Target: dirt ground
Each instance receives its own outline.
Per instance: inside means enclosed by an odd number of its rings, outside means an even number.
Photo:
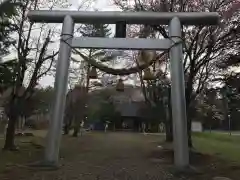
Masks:
[[[163,137],[159,136],[138,134],[136,133],[88,133],[83,136],[77,138],[69,137],[63,137],[61,150],[60,167],[58,170],[45,170],[38,168],[34,168],[30,167],[25,164],[15,164],[5,170],[0,176],[0,180],[201,180],[210,180],[216,176],[223,176],[232,178],[232,180],[239,180],[240,174],[240,170],[239,166],[221,161],[209,156],[195,153],[191,153],[192,164],[195,169],[194,173],[180,174],[176,173],[172,165],[172,152],[168,150],[164,150],[156,146],[161,144]]]

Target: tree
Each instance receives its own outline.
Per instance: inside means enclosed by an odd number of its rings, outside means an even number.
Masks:
[[[86,74],[90,67],[88,63],[81,58],[89,59],[92,58],[97,59],[104,60],[112,57],[107,57],[106,55],[106,51],[102,50],[90,49],[78,50],[80,49],[74,49],[73,53],[72,62],[70,69],[70,75],[71,79],[76,79],[75,83],[85,83],[86,86],[87,81]],[[107,26],[109,25],[101,24],[85,24],[78,29],[77,33],[84,37],[109,37],[111,34],[110,30],[112,30]]]
[[[225,59],[223,59],[218,63],[217,67],[223,72],[221,78],[217,77],[214,81],[220,82],[223,86],[220,91],[220,93],[222,97],[223,110],[224,114],[223,128],[231,130],[231,129],[235,129],[235,130],[240,128],[239,122],[237,117],[238,117],[240,109],[239,108],[240,106],[239,101],[240,95],[239,97],[240,87],[239,85],[240,81],[240,74],[235,70],[239,67],[240,63],[240,51],[237,47],[240,45],[236,43],[236,47],[235,51],[228,51],[230,52],[226,55]],[[238,39],[240,36],[239,26],[235,31],[235,35]],[[238,22],[235,22],[235,26],[238,26]]]
[[[221,89],[222,100],[223,104],[223,112],[225,112],[224,127],[225,129],[234,130],[238,130],[240,127],[239,118],[238,120],[240,110],[240,106],[239,102],[240,98],[239,91],[239,77],[240,79],[239,73],[233,73],[233,74],[225,78],[224,86]]]
[[[11,62],[7,62],[0,65],[0,92],[2,93],[7,90],[7,88],[13,84],[15,80],[14,77],[15,77],[14,72],[14,67],[15,67],[17,62],[15,61],[9,61]]]
[[[93,93],[89,94],[88,111],[88,122],[92,123],[99,122],[106,123],[106,122],[110,123],[111,126],[112,124],[112,128],[115,129],[116,125],[117,124],[121,124],[120,121],[121,116],[120,112],[118,112],[114,103],[113,98],[115,93],[115,89],[103,89],[99,90],[96,90],[96,92],[91,92]]]
[[[49,28],[45,25],[38,25],[28,21],[26,16],[28,11],[40,8],[44,6],[44,1],[38,0],[25,0],[21,6],[17,8],[17,14],[12,20],[16,28],[16,36],[17,42],[14,46],[17,57],[17,62],[14,68],[14,80],[11,86],[11,94],[8,101],[6,105],[6,109],[7,115],[9,119],[5,142],[4,149],[9,150],[15,149],[14,139],[15,125],[17,120],[21,113],[22,108],[25,103],[32,95],[39,79],[46,75],[51,68],[54,59],[58,53],[53,51],[49,47],[52,42],[52,35],[55,33],[54,28]],[[52,3],[52,6],[60,6],[64,4],[64,0],[56,3]],[[37,29],[39,33],[35,38],[34,36],[34,32]]]
[[[102,122],[114,122],[117,112],[115,109],[115,107],[113,103],[113,101],[112,103],[109,99],[104,101],[103,100],[100,104],[100,107],[97,113],[99,118]]]
[[[21,4],[21,3],[17,1],[13,1],[9,0],[7,1],[3,1],[0,5],[0,43],[0,59],[1,61],[3,57],[9,53],[9,46],[10,46],[15,43],[15,40],[9,35],[17,28],[11,22],[11,18],[16,15],[16,8],[22,5]]]
[[[65,127],[65,134],[68,134],[69,128],[71,124],[73,117],[74,119],[74,129],[73,136],[77,136],[77,135],[79,131],[80,123],[84,118],[86,114],[83,113],[87,110],[86,109],[87,105],[87,100],[85,99],[80,99],[86,96],[87,96],[91,83],[89,78],[89,74],[91,69],[91,65],[84,60],[80,60],[80,61],[76,58],[72,58],[73,62],[78,63],[80,62],[79,71],[80,69],[80,78],[78,73],[77,75],[78,80],[77,84],[83,88],[85,87],[85,91],[78,91],[78,93],[84,93],[84,96],[83,96],[79,94],[79,98],[79,100],[75,101],[81,104],[76,104],[74,99],[70,100],[72,96],[73,95],[70,94],[75,92],[75,90],[69,92],[67,97],[69,97],[68,106],[66,106]],[[107,37],[111,34],[108,25],[100,24],[85,24],[83,27],[79,28],[79,32],[82,36],[87,37]],[[106,51],[103,50],[89,49],[81,51],[82,50],[75,49],[74,52],[76,55],[80,55],[80,57],[87,59],[100,59],[103,61],[110,58],[114,58],[112,57],[106,56]],[[74,115],[74,111],[70,109],[74,109],[77,108]]]
[[[151,107],[153,110],[153,112],[158,120],[158,123],[163,122],[164,122],[166,131],[166,141],[168,142],[172,142],[173,138],[172,126],[171,101],[171,88],[169,79],[167,78],[165,73],[159,71],[156,75],[154,80],[148,81],[141,85],[146,90],[142,92],[147,94],[149,95],[145,95],[145,99],[148,98],[147,102],[148,101],[152,102],[153,103],[148,103],[148,107]],[[162,120],[160,120],[160,117],[162,117]]]
[[[122,8],[123,10],[140,11],[170,12],[188,12],[203,11],[218,12],[221,16],[221,26],[199,27],[184,27],[182,32],[184,41],[184,49],[185,51],[183,64],[185,69],[186,93],[186,99],[188,118],[189,145],[192,146],[191,135],[191,103],[196,97],[211,81],[218,73],[220,73],[216,67],[217,62],[225,58],[228,54],[230,49],[234,52],[239,46],[239,36],[237,36],[235,32],[239,32],[239,24],[238,22],[240,17],[238,11],[240,3],[237,1],[227,0],[222,0],[204,1],[200,0],[188,1],[170,1],[166,0],[154,1],[136,1],[133,3],[126,4],[119,0],[115,0],[115,4]],[[162,37],[169,38],[168,34],[168,30],[166,26],[161,26],[157,25],[152,27],[153,30],[161,34]]]
[[[7,59],[6,63],[3,59],[4,57],[9,54],[9,48],[10,46],[15,44],[16,41],[9,35],[15,31],[13,30],[16,30],[15,26],[11,22],[11,18],[13,18],[16,14],[16,8],[20,6],[21,4],[17,2],[19,1],[13,1],[9,0],[7,1],[3,1],[0,5],[0,82],[0,91],[1,95],[4,91],[6,91],[9,86],[14,82],[14,68],[16,65],[16,59],[9,61]],[[4,101],[3,99],[2,97],[2,101]]]
[[[80,123],[84,118],[86,114],[86,104],[88,97],[86,86],[76,85],[74,89],[70,90],[67,95],[66,100],[65,112],[64,121],[64,134],[68,134],[71,126],[74,122],[74,129],[73,136],[78,136],[79,129]]]
[[[54,92],[52,87],[49,87],[45,88],[36,88],[34,89],[34,93],[28,100],[24,106],[24,108],[23,112],[22,112],[25,117],[28,117],[34,114],[47,114],[51,111],[50,110],[53,98]]]
[[[220,98],[219,93],[219,89],[217,88],[205,88],[192,103],[194,104],[194,109],[192,109],[194,115],[193,118],[196,121],[202,122],[203,126],[203,128],[208,129],[211,131],[212,129],[216,129],[221,128],[221,123],[223,120],[222,105],[222,101]]]

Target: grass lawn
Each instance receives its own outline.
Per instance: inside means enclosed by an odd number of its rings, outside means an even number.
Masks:
[[[240,136],[236,135],[234,135],[230,136],[229,134],[217,133],[216,132],[212,133],[208,132],[203,132],[205,133],[194,133],[193,136],[194,148],[203,153],[212,154],[210,155],[215,155],[225,160],[227,160],[240,163]]]
[[[41,146],[43,138],[39,136],[29,137],[16,137],[15,140],[16,144],[19,148],[19,151],[12,152],[6,151],[2,151],[1,149],[3,148],[4,144],[4,140],[3,136],[0,136],[0,173],[7,171],[12,167],[17,166],[22,166],[19,164],[24,164],[32,161],[33,160],[38,158],[42,153],[43,146],[42,145]]]

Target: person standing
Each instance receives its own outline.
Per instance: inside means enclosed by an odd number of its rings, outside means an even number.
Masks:
[[[159,131],[160,133],[164,133],[165,127],[164,128],[164,123],[162,121],[159,125]]]
[[[82,136],[83,135],[84,127],[84,121],[82,121],[80,125],[80,135]]]
[[[108,122],[106,122],[105,125],[105,134],[107,132],[108,126]]]

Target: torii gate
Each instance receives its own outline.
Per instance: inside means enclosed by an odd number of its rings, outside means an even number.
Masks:
[[[45,160],[47,164],[55,165],[58,163],[59,151],[61,136],[63,117],[67,87],[68,72],[71,53],[71,47],[76,48],[112,49],[150,50],[165,50],[170,49],[171,79],[172,110],[173,120],[174,148],[174,163],[176,167],[181,169],[187,167],[189,164],[189,155],[187,131],[186,105],[185,98],[184,73],[182,61],[183,57],[183,51],[181,35],[181,25],[217,25],[219,21],[219,15],[215,12],[189,12],[169,13],[147,12],[132,12],[100,11],[96,12],[90,11],[54,11],[39,10],[37,11],[30,11],[28,15],[29,19],[34,22],[57,23],[63,23],[62,28],[62,40],[60,43],[60,47],[55,78],[55,82],[54,86],[55,90],[54,106],[52,112],[51,120],[47,138],[48,140],[45,152]],[[169,25],[169,33],[170,39],[152,39],[118,38],[107,38],[73,37],[74,23],[91,23],[116,24],[120,22],[124,22],[128,24]]]

